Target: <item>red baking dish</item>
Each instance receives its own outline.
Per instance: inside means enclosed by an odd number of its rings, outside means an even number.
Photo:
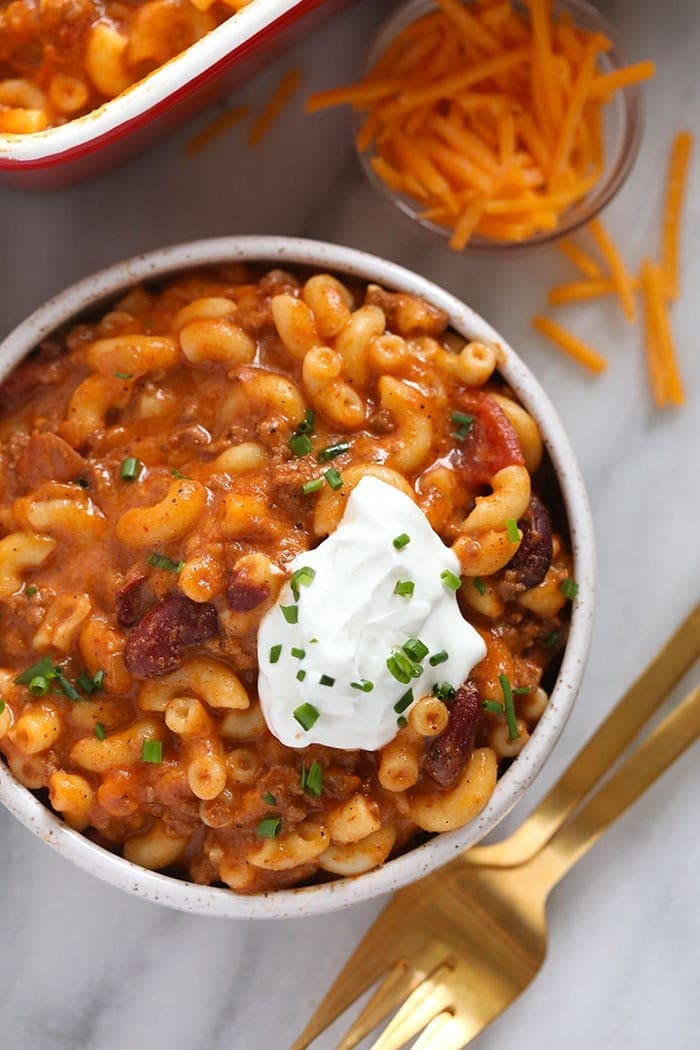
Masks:
[[[53,189],[100,173],[148,146],[203,106],[249,76],[289,44],[300,29],[299,19],[315,10],[316,18],[341,6],[334,0],[254,0],[198,42],[117,97],[88,114],[57,127],[26,135],[0,134],[0,179],[24,189]],[[308,32],[309,24],[305,19],[304,32]]]

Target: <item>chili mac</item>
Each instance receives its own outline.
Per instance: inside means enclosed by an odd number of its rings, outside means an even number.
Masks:
[[[135,287],[101,316],[56,333],[14,370],[2,385],[0,423],[0,616],[0,748],[17,780],[46,800],[69,825],[139,865],[248,893],[366,872],[430,833],[453,830],[475,817],[493,792],[498,773],[522,750],[547,703],[576,591],[560,504],[536,423],[498,375],[499,348],[457,337],[442,312],[415,296],[300,270],[294,274],[226,265],[186,273],[153,287]],[[337,530],[351,491],[368,475],[406,493],[456,557],[461,573],[443,572],[443,581],[485,643],[486,654],[464,681],[443,681],[439,669],[449,655],[415,639],[399,640],[394,669],[434,668],[434,689],[398,707],[394,737],[377,751],[283,744],[269,732],[258,699],[257,629],[289,585],[289,563]],[[398,600],[411,600],[410,581],[403,581]],[[310,583],[296,572],[291,589]],[[396,534],[397,551],[411,538]]]

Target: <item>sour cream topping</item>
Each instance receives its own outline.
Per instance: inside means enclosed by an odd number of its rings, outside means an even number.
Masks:
[[[482,638],[460,613],[454,588],[460,569],[456,555],[443,544],[418,506],[403,492],[376,478],[366,475],[352,491],[339,527],[315,549],[296,556],[290,564],[291,582],[284,585],[279,599],[263,619],[258,634],[258,690],[263,714],[271,733],[287,746],[301,748],[313,743],[344,749],[378,750],[393,738],[413,703],[444,682],[457,688],[487,652]]]

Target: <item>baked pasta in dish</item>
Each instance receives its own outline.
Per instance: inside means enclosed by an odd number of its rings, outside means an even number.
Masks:
[[[431,834],[460,827],[484,808],[500,771],[522,750],[548,701],[576,591],[560,499],[536,424],[498,375],[498,347],[463,341],[438,309],[415,296],[325,274],[258,270],[235,264],[191,271],[153,287],[134,287],[104,314],[49,337],[8,376],[0,391],[0,617],[0,747],[15,778],[42,797],[69,825],[139,865],[249,893],[365,872]]]
[[[253,0],[0,0],[0,133],[22,134],[41,131],[85,114],[116,96],[187,48]]]

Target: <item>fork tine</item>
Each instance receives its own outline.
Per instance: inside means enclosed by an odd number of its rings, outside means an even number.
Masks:
[[[369,1033],[419,985],[425,975],[411,969],[405,960],[399,960],[392,968],[363,1009],[351,1027],[345,1034],[339,1044],[337,1050],[353,1050],[365,1036]]]
[[[354,1002],[366,992],[385,972],[391,962],[382,957],[382,952],[369,952],[365,950],[366,938],[352,955],[331,986],[301,1034],[291,1045],[290,1050],[304,1050]]]
[[[372,1046],[371,1050],[400,1050],[408,1041],[426,1028],[433,1019],[452,1005],[452,995],[443,982],[443,977],[454,968],[454,960],[446,960],[435,968],[412,993]]]
[[[354,1023],[344,1036],[337,1050],[351,1050],[393,1010],[401,1003],[445,960],[446,948],[438,942],[431,942],[422,946],[419,961],[411,966],[403,959],[398,961],[360,1013]]]
[[[431,1021],[413,1045],[412,1050],[461,1050],[465,1047],[472,1037],[459,1022],[457,1018],[448,1012],[444,1011]]]

